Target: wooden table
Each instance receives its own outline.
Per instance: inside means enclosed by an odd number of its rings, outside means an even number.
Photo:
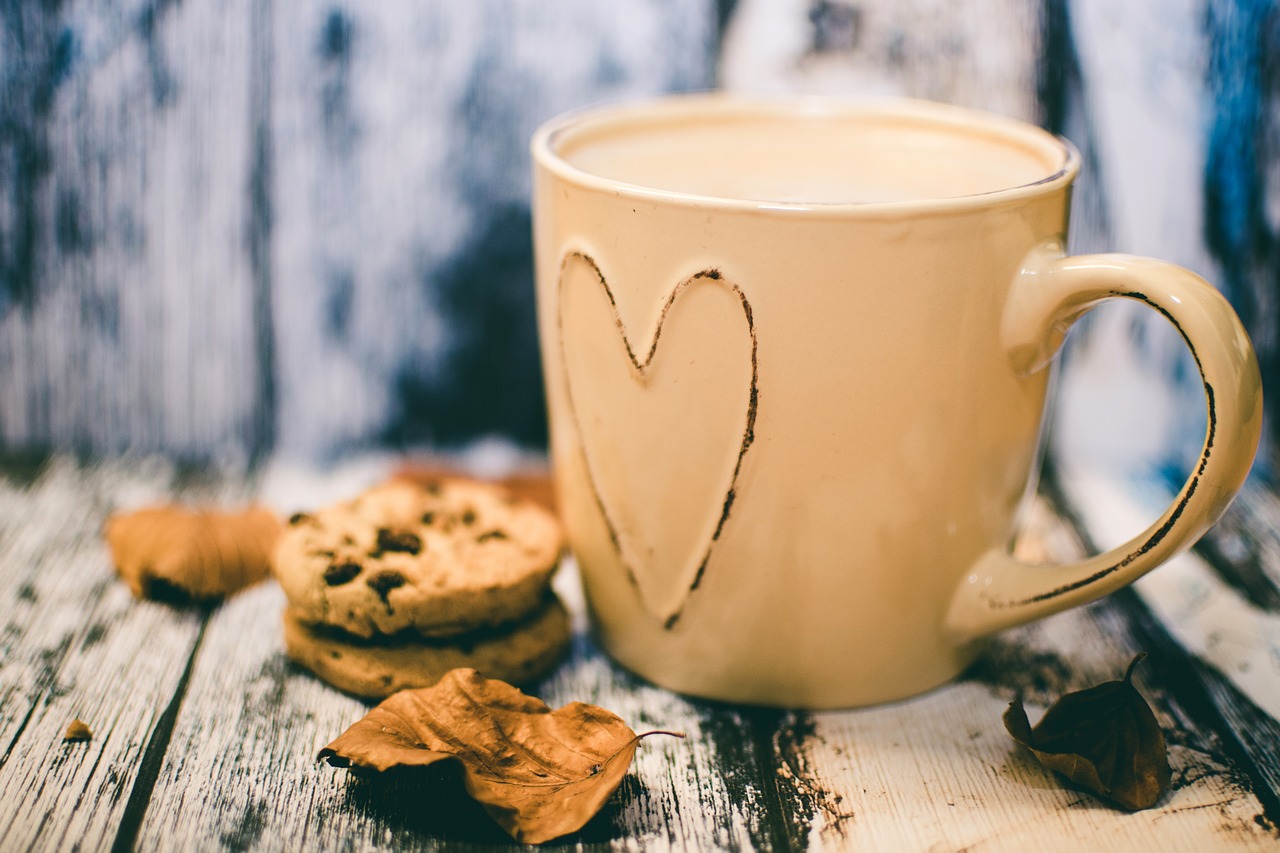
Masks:
[[[1280,849],[1280,519],[1280,498],[1253,484],[1198,554],[1184,556],[1107,601],[999,636],[963,680],[925,696],[895,705],[837,713],[784,712],[693,701],[639,681],[603,657],[583,629],[581,600],[571,565],[556,580],[580,621],[570,659],[534,691],[553,706],[584,699],[615,710],[635,728],[679,729],[688,739],[648,738],[615,798],[581,832],[548,845],[590,849],[1133,850]],[[115,577],[99,533],[107,512],[159,500],[234,504],[255,496],[284,512],[336,499],[384,476],[395,460],[370,458],[326,472],[274,461],[250,476],[182,468],[157,458],[84,462],[57,456],[0,464],[0,849],[319,850],[498,848],[508,839],[443,777],[405,773],[366,780],[316,761],[316,751],[366,712],[368,705],[329,688],[290,664],[282,652],[279,587],[265,583],[210,609],[184,609],[134,599]],[[1025,695],[1032,720],[1060,694],[1119,676],[1137,651],[1149,653],[1135,680],[1153,706],[1169,743],[1174,785],[1156,808],[1128,815],[1062,785],[1012,742],[1000,716],[1014,695]],[[1058,505],[1076,508],[1071,525],[1040,502],[1020,549],[1028,556],[1064,558],[1080,551],[1082,529],[1096,546],[1133,532],[1161,497],[1146,484],[1059,471]],[[93,728],[91,742],[63,743],[63,729],[77,716]]]

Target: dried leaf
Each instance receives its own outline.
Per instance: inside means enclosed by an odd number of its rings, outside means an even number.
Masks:
[[[73,742],[88,741],[92,739],[92,732],[89,726],[78,718],[72,721],[66,728],[63,739],[64,742]]]
[[[386,699],[319,753],[334,766],[353,766],[381,771],[394,767],[425,766],[450,758],[462,766],[465,789],[518,842],[538,844],[580,829],[603,806],[625,775],[640,739],[657,731],[638,736],[616,715],[596,706],[576,702],[555,710],[501,681],[486,679],[472,669],[455,669],[432,688],[401,691]]]
[[[1134,670],[1146,654],[1139,654],[1130,665],[1123,680],[1106,682],[1088,689],[1067,694],[1051,706],[1033,729],[1030,725],[1020,697],[1012,702],[1003,717],[1006,728],[1016,741],[1027,747],[1043,765],[1064,775],[1079,786],[1123,808],[1134,811],[1153,806],[1170,783],[1171,776],[1163,734],[1149,706],[1130,681]]]
[[[554,514],[558,512],[554,485],[548,471],[544,469],[531,468],[526,470],[518,471],[490,481],[504,488],[515,498],[536,503]],[[395,473],[394,478],[422,485],[441,480],[455,478],[472,478],[462,469],[442,464],[410,463]]]
[[[270,556],[280,531],[279,519],[271,512],[258,506],[236,513],[190,509],[177,506],[161,506],[115,515],[108,519],[104,532],[118,572],[138,598],[201,600],[222,597],[264,579],[268,574]]]

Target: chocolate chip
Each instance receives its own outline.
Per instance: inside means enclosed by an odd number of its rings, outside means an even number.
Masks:
[[[429,526],[433,524],[435,520],[435,513],[430,511],[423,514],[421,518],[421,523],[424,525]]]
[[[442,490],[442,484],[438,481],[432,480],[425,484],[425,488],[428,493],[434,496],[438,496]]]
[[[342,585],[349,582],[361,573],[362,567],[359,563],[348,561],[332,564],[325,569],[323,577],[326,583],[330,586]]]
[[[504,540],[509,538],[505,532],[499,529],[494,529],[480,534],[477,538],[477,542],[484,542],[493,539],[502,539]]]
[[[384,604],[388,603],[388,595],[391,590],[405,585],[406,581],[403,575],[394,571],[384,571],[370,577],[366,580],[367,585],[375,591]]]
[[[376,549],[377,555],[389,552],[407,553],[411,555],[418,555],[422,549],[422,540],[418,535],[409,531],[394,531],[388,528],[380,528],[377,532]]]
[[[314,521],[314,517],[307,513],[299,512],[290,516],[287,523],[291,526],[296,526],[304,522],[309,522]]]
[[[461,520],[464,525],[470,525],[474,523],[476,519],[476,512],[472,509],[468,508],[461,516]]]

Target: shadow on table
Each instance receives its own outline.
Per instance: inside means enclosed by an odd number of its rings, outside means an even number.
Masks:
[[[352,772],[347,788],[347,803],[354,812],[376,823],[392,833],[397,849],[436,849],[439,842],[479,848],[506,847],[516,844],[488,814],[483,807],[468,796],[463,785],[460,768],[448,761],[438,765],[422,768],[397,768],[380,773]],[[579,831],[542,845],[542,849],[554,849],[559,846],[605,846],[620,835],[618,814],[625,803],[646,797],[643,784],[632,775],[622,782],[622,796],[615,796]]]

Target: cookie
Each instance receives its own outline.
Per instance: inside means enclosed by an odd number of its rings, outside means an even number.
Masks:
[[[330,627],[310,626],[298,620],[296,614],[287,610],[284,618],[286,650],[291,658],[324,680],[345,692],[368,698],[383,698],[399,690],[432,686],[447,672],[458,667],[474,668],[486,676],[517,684],[532,682],[548,673],[564,654],[571,634],[567,612],[557,597],[548,593],[548,600],[525,620],[497,629],[485,629],[451,638],[428,639],[407,631],[394,637],[365,640]]]
[[[517,499],[498,486],[465,479],[444,479],[423,484],[393,481],[351,500],[313,513],[293,515],[276,548],[272,567],[298,620],[306,623],[330,625],[364,638],[413,630],[425,636],[446,636],[515,621],[539,607],[564,543],[556,517],[538,505]]]

